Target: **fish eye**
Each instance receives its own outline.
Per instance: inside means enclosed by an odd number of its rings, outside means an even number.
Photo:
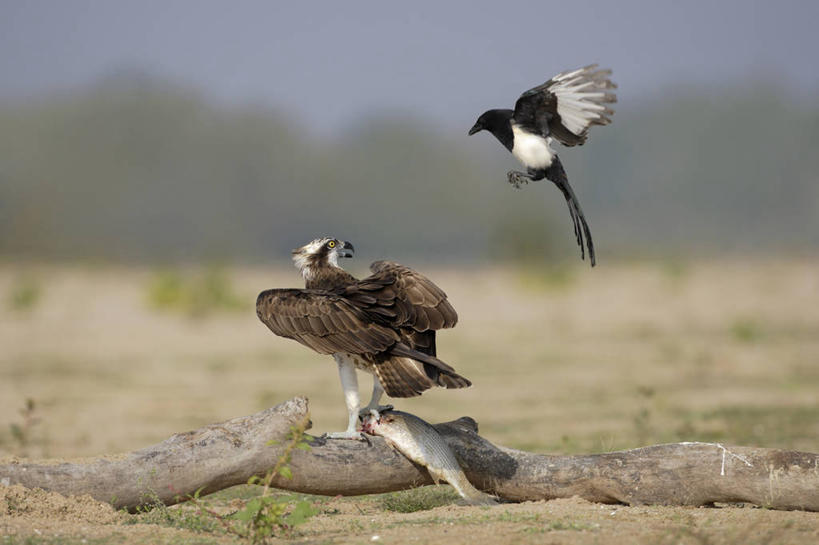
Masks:
[[[333,240],[332,240],[327,243],[328,248],[333,248],[336,246],[336,242]]]

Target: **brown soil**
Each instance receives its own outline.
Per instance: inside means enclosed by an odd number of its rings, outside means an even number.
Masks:
[[[34,520],[45,518],[57,521],[91,522],[97,524],[108,524],[116,521],[122,517],[108,504],[99,502],[87,495],[67,497],[40,489],[28,489],[18,485],[11,486],[0,486],[0,512],[14,517]]]
[[[77,535],[78,531],[82,535],[92,527],[115,525],[123,521],[123,514],[115,511],[110,505],[96,501],[88,495],[67,497],[40,489],[28,489],[18,485],[12,486],[0,486],[0,532],[4,535]]]
[[[814,513],[777,511],[739,506],[724,506],[712,508],[688,508],[653,506],[630,507],[595,504],[576,498],[485,507],[449,505],[412,513],[391,513],[367,499],[338,499],[322,502],[322,512],[287,537],[272,538],[272,542],[287,541],[327,543],[439,543],[470,545],[502,543],[653,544],[728,544],[819,543],[819,521]],[[131,543],[239,543],[239,539],[221,532],[205,533],[140,522],[140,516],[116,512],[109,506],[85,496],[68,498],[39,490],[0,486],[0,533],[6,541],[27,539],[46,542],[59,538],[75,540],[80,543],[89,541]],[[172,509],[196,512],[192,506],[180,506]]]

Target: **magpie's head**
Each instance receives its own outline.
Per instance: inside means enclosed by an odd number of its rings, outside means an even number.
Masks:
[[[305,245],[292,251],[293,260],[297,268],[304,274],[317,269],[330,266],[335,267],[339,267],[338,262],[338,258],[353,257],[354,253],[354,246],[349,242],[340,240],[335,238],[325,237],[316,239]]]
[[[499,110],[495,109],[484,112],[478,119],[467,134],[472,135],[483,130],[488,130],[493,133],[495,128],[501,127],[504,122],[508,124],[511,118],[512,110]]]
[[[473,135],[487,128],[486,123],[485,114],[480,116],[476,122],[469,131],[467,135]]]

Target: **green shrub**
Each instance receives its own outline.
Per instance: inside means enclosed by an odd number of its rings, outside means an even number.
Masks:
[[[226,271],[220,267],[212,266],[200,273],[192,273],[184,276],[176,270],[164,270],[156,273],[148,287],[147,300],[151,307],[161,311],[175,312],[194,317],[202,317],[217,312],[246,310],[251,307],[251,301],[243,299],[234,292],[230,279]]]

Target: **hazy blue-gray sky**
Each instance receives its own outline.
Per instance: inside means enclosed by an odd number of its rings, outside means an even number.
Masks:
[[[122,69],[142,69],[186,82],[223,101],[263,103],[288,111],[293,118],[312,124],[314,132],[328,133],[354,122],[361,113],[396,109],[440,121],[440,125],[466,128],[483,109],[511,105],[519,92],[560,70],[596,61],[613,68],[624,102],[648,96],[674,85],[720,86],[762,76],[778,80],[796,96],[814,96],[819,89],[818,37],[819,1],[733,1],[501,2],[402,2],[138,1],[62,1],[0,0],[0,99],[36,96],[81,86]]]

